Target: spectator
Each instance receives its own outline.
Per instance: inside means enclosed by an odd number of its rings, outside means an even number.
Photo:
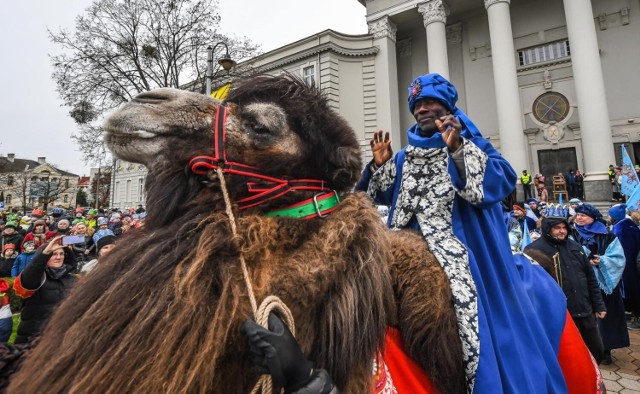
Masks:
[[[541,202],[548,202],[548,192],[546,188],[545,181],[545,177],[541,174],[536,174],[535,179],[535,188],[536,186],[538,200]]]
[[[603,364],[608,365],[612,363],[611,350],[629,346],[629,337],[626,322],[624,306],[621,290],[621,279],[625,264],[624,252],[620,243],[616,236],[608,231],[606,227],[602,222],[602,215],[593,205],[585,203],[576,207],[575,223],[571,231],[572,237],[582,245],[593,268],[604,298],[607,314],[605,318],[597,320],[602,337],[605,350]]]
[[[626,262],[622,277],[622,284],[624,291],[624,300],[625,310],[632,313],[632,320],[629,325],[629,328],[636,329],[640,329],[640,273],[636,264],[637,259],[640,251],[640,230],[636,224],[626,215],[626,204],[617,204],[610,208],[608,212],[609,217],[612,224],[612,232],[619,240],[623,248]]]
[[[97,220],[96,215],[97,217],[98,211],[95,209],[90,209],[85,216],[85,224],[90,228],[97,229],[98,225],[97,224]]]
[[[96,244],[97,246],[97,258],[90,261],[84,265],[81,271],[83,273],[87,273],[94,269],[99,262],[100,258],[108,254],[113,248],[115,242],[117,238],[113,235],[106,235],[100,238],[99,238]]]
[[[39,334],[43,326],[55,308],[63,299],[77,278],[70,273],[73,264],[73,256],[69,248],[60,244],[62,236],[56,236],[37,250],[32,260],[18,276],[15,280],[14,285],[15,294],[23,299],[20,322],[15,343],[27,343]]]
[[[16,251],[16,245],[12,244],[5,244],[2,249],[2,255],[0,258],[0,278],[9,277],[11,276],[11,269],[18,255]]]
[[[146,210],[144,209],[142,204],[139,204],[135,212],[136,214],[140,214],[146,212]]]
[[[54,235],[67,235],[71,232],[69,220],[65,219],[60,219],[57,224],[57,229],[54,231]]]
[[[608,175],[611,186],[612,193],[612,197],[611,201],[616,202],[621,201],[622,197],[618,181],[618,168],[613,165],[609,165]]]
[[[526,169],[522,171],[522,176],[521,174],[520,179],[522,184],[524,195],[524,199],[526,200],[532,197],[531,192],[532,178],[530,174],[528,173]]]
[[[109,222],[109,228],[113,233],[114,235],[119,236],[123,233],[122,227],[121,214],[117,212],[113,212],[115,213],[112,213]]]
[[[525,223],[526,223],[528,233],[533,230],[537,227],[536,220],[532,219],[531,217],[527,216],[527,210],[525,204],[522,202],[517,202],[512,206],[513,210],[510,215],[517,220],[524,237]]]
[[[94,259],[95,257],[95,245],[93,241],[92,237],[87,234],[87,225],[83,222],[79,222],[74,226],[72,231],[73,235],[83,236],[85,240],[84,242],[78,243],[71,245],[76,261],[78,271],[81,271],[84,264]]]
[[[573,216],[575,216],[576,212],[575,210],[577,206],[581,205],[582,203],[583,202],[579,199],[577,198],[573,198],[569,200],[569,208],[568,213],[570,222],[573,222]]]
[[[45,221],[41,219],[37,219],[33,224],[31,233],[29,231],[22,242],[33,241],[36,249],[45,244],[47,240],[53,236],[53,232],[49,232],[46,226]],[[21,250],[24,251],[24,245],[21,245]]]
[[[574,176],[575,188],[575,196],[573,196],[579,199],[584,199],[584,177],[582,173],[577,169]]]
[[[99,227],[95,234],[92,236],[94,243],[97,243],[97,240],[103,236],[108,235],[116,235],[109,228],[109,220],[105,217],[100,217],[97,222]]]
[[[599,333],[596,318],[604,318],[606,314],[606,309],[595,274],[589,263],[581,245],[568,237],[569,226],[564,208],[549,207],[542,220],[542,236],[525,248],[524,253],[533,255],[532,251],[538,251],[553,260],[556,280],[563,290],[567,298],[567,308],[580,332],[585,343],[598,363],[602,361],[604,354],[603,343]]]
[[[35,253],[35,245],[33,241],[28,241],[23,244],[25,249],[23,253],[19,254],[15,260],[13,265],[11,269],[11,277],[15,277],[22,272],[29,263],[33,257]]]
[[[576,196],[575,179],[575,174],[573,170],[574,169],[569,169],[567,173],[563,175],[566,181],[568,195],[568,199],[570,199]]]
[[[12,221],[8,221],[5,225],[5,229],[2,233],[2,249],[7,244],[12,244],[16,246],[21,245],[23,241],[23,237],[17,233],[16,229],[18,226],[16,222]]]
[[[0,278],[0,342],[7,343],[11,335],[13,326],[13,315],[10,306],[8,292],[10,288],[9,284],[4,278]]]
[[[528,198],[526,202],[527,204],[530,208],[535,217],[535,221],[541,217],[540,206],[539,208],[540,201],[534,198]]]

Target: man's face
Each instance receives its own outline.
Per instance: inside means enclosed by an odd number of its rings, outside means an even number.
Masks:
[[[115,244],[109,244],[102,247],[99,252],[100,257],[102,257],[106,255],[113,249],[114,245]]]
[[[576,216],[575,220],[576,224],[581,225],[587,225],[593,223],[595,219],[583,213],[577,213]]]
[[[11,234],[15,233],[15,228],[13,227],[6,227],[4,231],[4,233],[8,235],[13,235]]]
[[[567,227],[565,223],[559,223],[551,228],[550,231],[550,235],[554,238],[562,241],[566,239],[568,234],[568,232]]]
[[[439,100],[429,98],[425,98],[416,102],[413,113],[414,117],[416,120],[420,129],[423,133],[422,134],[430,135],[437,131],[437,127],[434,121],[448,114],[447,110]]]
[[[530,205],[531,209],[535,210],[538,209],[538,204],[534,202],[531,202],[530,204],[529,202],[529,207]]]
[[[521,210],[517,209],[514,209],[514,216],[519,219],[525,216],[525,212]]]

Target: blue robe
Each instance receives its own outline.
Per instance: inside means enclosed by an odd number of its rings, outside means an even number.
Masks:
[[[623,285],[623,296],[630,309],[637,309],[640,305],[640,274],[637,267],[636,262],[640,248],[640,229],[630,218],[626,218],[615,223],[612,230],[613,234],[616,235],[624,250],[626,264],[624,270],[622,279]],[[634,313],[639,314],[640,310],[633,310]]]
[[[565,323],[566,305],[564,297],[557,285],[550,286],[558,291],[537,295],[534,301],[529,294],[530,288],[519,274],[511,252],[508,236],[499,202],[514,189],[516,174],[508,162],[481,136],[466,129],[462,132],[465,176],[461,176],[439,133],[427,138],[420,136],[417,126],[408,129],[409,144],[374,172],[367,165],[356,190],[367,190],[376,203],[390,206],[388,225],[391,229],[412,228],[422,232],[451,281],[455,307],[464,312],[457,316],[464,354],[473,358],[465,360],[468,387],[476,393],[565,393],[567,389],[557,356],[560,335]],[[458,279],[470,270],[471,284]],[[426,168],[421,175],[416,169],[421,165]],[[547,274],[539,280],[553,282]],[[457,254],[459,244],[466,250]],[[417,175],[403,176],[410,170]],[[470,365],[477,355],[478,362]],[[477,331],[477,339],[474,334],[467,331]]]

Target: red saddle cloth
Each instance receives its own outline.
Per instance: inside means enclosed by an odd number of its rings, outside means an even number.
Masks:
[[[373,394],[428,394],[439,393],[423,370],[414,362],[404,350],[400,330],[389,326],[385,338],[385,348],[378,353],[374,365],[374,376],[375,384]],[[561,338],[558,351],[558,359],[564,375],[569,394],[597,394],[606,393],[603,380],[599,368],[582,339],[580,334],[569,314],[567,312],[565,326]]]
[[[374,394],[431,394],[438,393],[429,378],[419,366],[415,363],[403,349],[401,334],[399,330],[392,327],[388,327],[385,339],[385,346],[383,350],[379,352],[374,364],[374,375],[375,381]]]

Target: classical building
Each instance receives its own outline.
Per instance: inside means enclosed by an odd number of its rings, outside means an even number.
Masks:
[[[37,161],[17,158],[11,153],[4,157],[0,157],[0,190],[4,204],[4,209],[9,212],[27,210],[38,208],[48,210],[58,207],[67,209],[75,207],[75,202],[78,186],[78,175],[59,169],[46,162],[46,157],[38,157]]]
[[[116,158],[112,172],[113,175],[111,187],[111,192],[110,207],[123,209],[128,208],[135,208],[141,205],[145,206],[144,188],[144,184],[147,173],[146,167],[141,164],[127,162]]]
[[[458,106],[467,113],[482,132],[513,166],[518,173],[525,169],[532,173],[541,173],[550,179],[553,174],[579,168],[586,175],[585,186],[587,200],[608,200],[611,196],[607,173],[609,164],[620,163],[620,145],[625,143],[633,161],[640,158],[640,79],[633,77],[633,65],[640,64],[640,52],[633,46],[640,34],[640,4],[635,0],[358,0],[365,6],[369,35],[350,36],[327,30],[264,54],[246,63],[266,73],[292,72],[315,82],[327,95],[334,108],[340,112],[358,133],[365,159],[369,159],[368,141],[375,130],[391,130],[393,147],[396,151],[406,142],[405,130],[415,122],[407,107],[408,87],[415,77],[430,72],[438,72],[453,82],[459,91]]]

